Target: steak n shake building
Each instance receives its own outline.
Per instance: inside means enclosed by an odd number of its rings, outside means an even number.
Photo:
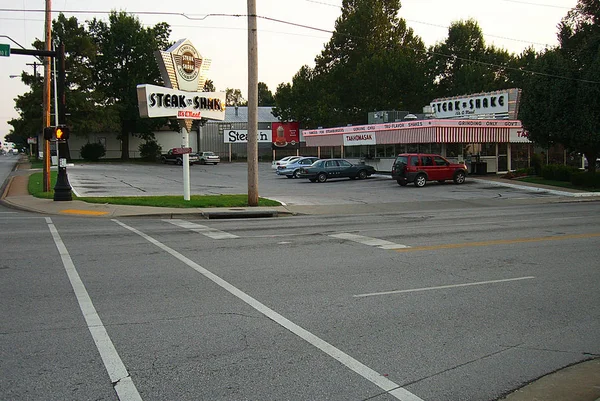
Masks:
[[[469,166],[472,162],[486,163],[486,172],[504,172],[528,166],[532,152],[532,144],[528,138],[528,134],[517,117],[521,89],[509,89],[496,92],[484,93],[448,98],[435,99],[424,110],[429,118],[417,119],[415,115],[410,120],[385,122],[358,126],[350,126],[302,131],[307,147],[317,147],[319,156],[325,158],[339,155],[354,162],[363,162],[373,166],[379,171],[390,171],[396,154],[408,152],[436,153],[458,162],[466,161]],[[392,112],[378,112],[383,114]]]

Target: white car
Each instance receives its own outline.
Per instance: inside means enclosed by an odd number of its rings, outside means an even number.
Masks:
[[[277,161],[273,161],[272,164],[271,168],[275,170],[280,166],[285,166],[287,163],[292,162],[304,156],[287,156]]]

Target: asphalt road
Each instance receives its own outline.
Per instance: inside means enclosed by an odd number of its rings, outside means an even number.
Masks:
[[[260,180],[266,194],[297,187],[321,192],[321,198],[343,197],[336,193],[367,187],[379,188],[383,193],[365,191],[368,203],[399,196],[410,198],[443,196],[442,190],[464,191],[462,207],[422,211],[414,201],[395,213],[383,213],[230,220],[93,219],[41,215],[0,208],[2,259],[0,263],[0,368],[0,399],[18,400],[494,400],[537,377],[600,354],[600,296],[596,286],[600,279],[600,202],[550,203],[499,207],[469,201],[476,192],[492,197],[494,192],[478,184],[400,188],[391,180],[378,179],[311,184],[267,175]],[[177,168],[159,166],[140,175],[140,183],[160,171],[165,182],[176,181]],[[292,200],[304,197],[300,192],[288,196]],[[207,177],[199,186],[215,182]],[[514,193],[515,198],[534,194]],[[120,182],[116,171],[112,183]]]
[[[463,185],[455,185],[449,182],[442,184],[435,182],[430,183],[424,188],[417,188],[413,186],[401,187],[389,176],[377,175],[364,180],[351,180],[347,179],[331,180],[323,184],[312,183],[305,179],[291,179],[276,175],[268,163],[259,163],[259,196],[272,198],[291,205],[333,205],[431,201],[486,199],[532,199],[552,197],[550,194],[530,192],[511,188],[494,186],[469,180]],[[121,164],[78,164],[68,168],[69,182],[78,196],[112,196],[183,195],[183,178],[182,167],[173,165]],[[217,165],[194,165],[190,167],[191,195],[236,194],[247,194],[247,165],[243,163],[226,163]]]

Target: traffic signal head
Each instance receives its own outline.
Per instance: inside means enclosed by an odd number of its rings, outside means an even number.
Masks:
[[[68,140],[70,135],[70,128],[64,125],[55,127],[46,127],[44,130],[44,140],[52,140],[63,141]]]
[[[44,139],[47,140],[52,140],[54,136],[55,128],[56,127],[48,127],[44,128]]]
[[[62,141],[69,139],[70,132],[68,127],[63,125],[64,126],[60,126],[56,127],[55,135],[57,140]]]

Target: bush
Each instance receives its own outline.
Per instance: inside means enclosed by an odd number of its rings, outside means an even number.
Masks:
[[[535,172],[535,175],[540,176],[542,176],[542,166],[543,162],[542,158],[540,154],[534,153],[531,158],[531,164]]]
[[[571,182],[574,186],[588,188],[600,188],[600,173],[595,173],[593,174],[589,172],[577,172],[571,176]]]
[[[92,161],[98,161],[100,158],[105,156],[106,152],[105,147],[101,143],[98,142],[94,143],[87,143],[81,147],[80,152],[82,159]]]
[[[142,144],[140,144],[138,148],[140,152],[140,156],[142,160],[149,161],[155,161],[161,158],[162,147],[154,140],[149,140]]]
[[[579,172],[578,168],[562,165],[553,164],[542,167],[542,176],[544,179],[570,182],[572,175]]]

